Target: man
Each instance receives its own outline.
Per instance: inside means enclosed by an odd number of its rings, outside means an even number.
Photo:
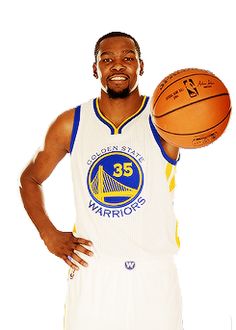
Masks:
[[[178,330],[182,329],[181,310],[181,299],[173,256],[178,248],[177,225],[172,206],[172,194],[174,187],[174,175],[179,149],[162,140],[155,129],[150,116],[150,102],[148,97],[140,95],[138,84],[138,76],[143,74],[144,66],[137,41],[130,35],[119,32],[112,32],[100,38],[95,46],[95,62],[93,66],[93,76],[101,81],[101,95],[97,98],[61,114],[49,128],[43,149],[37,154],[24,171],[21,177],[21,193],[25,208],[38,230],[49,251],[61,258],[70,266],[68,295],[66,301],[65,330],[92,330],[96,329],[111,330]],[[74,233],[59,231],[50,220],[44,207],[41,185],[51,173],[59,161],[69,152],[71,157],[77,217]]]

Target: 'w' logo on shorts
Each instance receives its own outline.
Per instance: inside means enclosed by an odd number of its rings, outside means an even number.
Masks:
[[[133,261],[126,261],[125,264],[126,269],[131,270],[135,268],[135,262]]]

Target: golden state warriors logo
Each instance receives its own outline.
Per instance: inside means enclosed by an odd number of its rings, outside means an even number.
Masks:
[[[103,155],[96,160],[89,169],[87,182],[89,191],[94,201],[104,207],[113,208],[120,208],[126,206],[131,203],[137,198],[141,191],[143,186],[143,173],[140,165],[137,160],[130,155],[123,152],[111,152]]]

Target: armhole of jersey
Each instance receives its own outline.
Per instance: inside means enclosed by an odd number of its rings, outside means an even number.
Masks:
[[[70,145],[70,155],[72,152],[73,148],[77,133],[80,120],[80,114],[81,106],[79,106],[75,108],[74,119],[72,131]]]
[[[154,125],[151,118],[151,115],[149,115],[149,122],[151,130],[155,140],[157,143],[160,149],[163,156],[167,161],[173,165],[176,165],[180,158],[180,154],[178,154],[178,156],[177,160],[170,158],[165,151],[162,145],[160,136],[157,131],[157,130]]]

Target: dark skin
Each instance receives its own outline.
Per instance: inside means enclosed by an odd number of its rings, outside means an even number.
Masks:
[[[89,248],[93,243],[87,239],[74,237],[73,232],[63,232],[58,230],[49,218],[44,206],[43,195],[41,187],[43,183],[50,175],[56,166],[70,150],[70,144],[74,115],[74,109],[70,109],[59,116],[48,129],[43,147],[35,156],[23,172],[21,176],[21,184],[20,191],[25,208],[49,251],[65,261],[71,267],[75,270],[79,269],[78,264],[88,266],[80,254],[93,255],[92,251]],[[133,40],[123,37],[115,37],[106,39],[101,42],[97,58],[97,62],[93,64],[93,72],[95,77],[101,81],[101,93],[99,99],[99,107],[104,116],[117,127],[127,118],[136,112],[142,104],[143,96],[139,94],[138,83],[138,76],[143,74],[144,65],[142,60],[140,60]],[[108,96],[107,91],[108,87],[114,91],[119,92],[128,87],[129,89],[129,95],[123,99],[121,98],[113,99]],[[178,155],[178,148],[162,140],[165,151],[171,159],[176,159]],[[79,256],[73,252],[78,250]],[[74,258],[69,261],[68,256]]]

